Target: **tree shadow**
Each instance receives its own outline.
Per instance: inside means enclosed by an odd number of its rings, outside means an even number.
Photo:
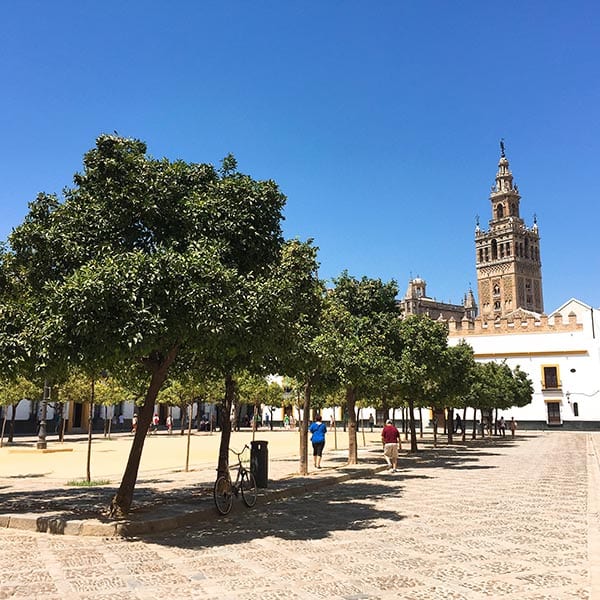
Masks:
[[[240,544],[274,536],[282,541],[303,540],[317,540],[330,537],[335,531],[368,530],[375,535],[377,530],[384,529],[388,521],[399,521],[407,517],[394,510],[375,508],[375,501],[391,497],[398,498],[402,492],[401,480],[397,479],[397,485],[386,485],[374,479],[349,481],[339,486],[329,486],[299,497],[260,503],[254,509],[246,509],[241,502],[235,502],[231,513],[225,517],[212,519],[167,533],[143,535],[144,541],[187,549],[202,549]]]

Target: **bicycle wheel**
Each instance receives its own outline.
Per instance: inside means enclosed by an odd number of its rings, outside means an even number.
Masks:
[[[215,505],[219,513],[223,515],[228,514],[231,510],[233,502],[232,488],[230,479],[222,474],[217,479],[214,486],[213,493]]]
[[[242,472],[240,489],[241,489],[242,498],[247,507],[252,507],[256,504],[257,498],[257,487],[254,475],[248,471]]]

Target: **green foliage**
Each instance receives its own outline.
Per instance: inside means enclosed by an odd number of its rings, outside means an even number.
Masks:
[[[533,385],[526,373],[517,366],[513,371],[505,362],[498,363],[493,361],[482,363],[476,363],[470,391],[467,400],[468,406],[479,409],[487,410],[496,409],[505,410],[514,406],[524,406],[532,401]]]
[[[25,399],[39,399],[42,395],[42,389],[35,383],[28,380],[20,376],[12,380],[0,380],[0,405],[7,406],[16,404]]]
[[[7,372],[39,373],[53,379],[63,379],[67,369],[77,366],[93,377],[103,370],[131,372],[133,365],[142,364],[149,375],[138,430],[118,500],[123,513],[128,510],[147,427],[158,392],[179,354],[200,360],[218,374],[229,374],[241,368],[263,369],[266,355],[271,353],[280,311],[276,302],[281,291],[273,278],[282,260],[281,212],[286,200],[273,181],[257,181],[237,171],[235,159],[228,155],[219,174],[212,166],[149,158],[144,142],[104,134],[97,139],[95,147],[84,156],[82,172],[75,175],[73,188],[65,190],[64,201],[42,193],[30,206],[29,214],[10,236],[9,245],[0,256],[0,349],[6,357]]]
[[[78,479],[72,480],[67,481],[66,485],[70,486],[81,487],[95,487],[99,486],[108,485],[111,483],[110,480],[103,479],[97,480],[83,480]]]
[[[315,341],[317,352],[323,357],[328,371],[342,387],[354,387],[361,394],[366,394],[378,387],[381,378],[385,376],[391,364],[391,353],[397,350],[397,339],[395,335],[398,325],[398,320],[395,299],[397,288],[395,282],[384,283],[377,279],[369,279],[365,277],[359,280],[344,273],[335,281],[335,288],[327,294],[323,315],[321,330]]]
[[[451,346],[446,349],[442,367],[441,370],[442,376],[433,405],[440,407],[444,406],[454,408],[464,407],[473,382],[475,366],[474,354],[472,347],[463,340],[455,346]]]
[[[445,362],[448,358],[447,331],[445,324],[435,321],[425,315],[411,315],[400,321],[401,351],[396,357],[397,365],[398,385],[401,391],[402,396],[415,402],[417,406],[425,406],[429,405],[431,398],[436,396],[443,380]]]

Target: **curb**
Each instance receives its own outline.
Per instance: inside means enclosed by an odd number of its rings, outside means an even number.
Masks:
[[[130,537],[170,531],[199,522],[205,521],[207,517],[218,518],[212,502],[206,506],[166,517],[133,520],[123,519],[107,522],[96,519],[73,519],[63,513],[54,513],[43,515],[28,513],[16,515],[6,514],[0,515],[0,528],[5,528],[59,535],[75,535],[95,537]],[[372,476],[388,468],[384,466],[362,468],[350,467],[339,467],[347,472],[330,474],[316,480],[275,490],[264,489],[259,492],[261,498],[267,502],[300,496],[318,491],[326,487],[349,480]]]

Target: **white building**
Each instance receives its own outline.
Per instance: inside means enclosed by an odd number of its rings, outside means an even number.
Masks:
[[[474,319],[448,320],[450,343],[454,344],[463,339],[472,346],[478,361],[505,361],[513,369],[517,364],[532,380],[534,388],[532,403],[526,407],[511,409],[504,418],[514,417],[522,425],[547,426],[600,427],[600,311],[573,298],[548,316],[544,311],[539,230],[535,219],[532,227],[527,227],[520,215],[520,196],[501,142],[501,154],[495,181],[490,194],[491,217],[487,230],[483,230],[478,223],[475,232],[475,251],[480,315]]]
[[[529,377],[533,383],[534,391],[531,404],[521,408],[513,408],[505,414],[505,418],[514,417],[521,427],[559,426],[588,428],[600,426],[600,310],[594,309],[575,299],[571,299],[550,316],[517,311],[513,315],[490,321],[478,319],[473,322],[450,322],[449,342],[452,346],[463,339],[473,347],[476,361],[505,361],[512,368],[518,365]]]

